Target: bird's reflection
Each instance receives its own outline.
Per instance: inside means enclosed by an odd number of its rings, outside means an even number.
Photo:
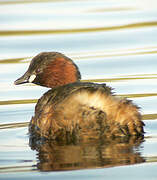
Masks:
[[[141,155],[140,150],[143,139],[141,138],[138,139],[134,137],[131,137],[127,139],[98,140],[90,141],[82,143],[70,144],[66,144],[66,142],[59,143],[55,143],[51,141],[47,141],[43,140],[38,141],[30,136],[30,147],[38,152],[37,157],[38,160],[37,167],[40,171],[57,171],[72,170],[92,168],[109,167],[127,165],[133,164],[140,163],[145,161]]]

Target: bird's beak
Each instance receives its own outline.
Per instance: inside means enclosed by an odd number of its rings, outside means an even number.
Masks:
[[[23,76],[17,79],[14,83],[16,85],[27,83],[33,83],[34,79],[35,81],[36,75],[35,74],[31,74],[28,72],[26,72]]]
[[[27,83],[29,82],[29,76],[25,73],[24,75],[19,78],[15,81],[14,82],[15,86],[16,85]]]

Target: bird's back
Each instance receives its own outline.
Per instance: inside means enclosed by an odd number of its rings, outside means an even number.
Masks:
[[[88,83],[78,82],[51,89],[40,98],[36,106],[35,111],[35,115],[32,119],[30,125],[30,129],[31,133],[37,133],[47,138],[56,140],[65,139],[75,140],[76,139],[90,139],[104,137],[131,136],[129,135],[139,136],[143,136],[143,123],[141,120],[141,116],[138,111],[138,107],[134,105],[131,101],[113,95],[110,87],[108,87],[104,84]]]

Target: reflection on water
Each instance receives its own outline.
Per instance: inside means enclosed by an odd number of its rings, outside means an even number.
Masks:
[[[134,168],[133,179],[139,179],[139,170],[140,176],[143,180],[156,178],[156,171],[153,170],[153,164],[157,163],[157,135],[156,131],[157,127],[157,113],[156,109],[157,95],[157,18],[157,0],[117,0],[100,0],[96,1],[92,0],[85,1],[79,0],[26,0],[1,0],[0,5],[0,101],[0,178],[15,179],[32,175],[34,179],[44,175],[37,171],[58,171],[69,170],[70,174],[68,179],[73,179],[72,170],[81,169],[87,169],[81,172],[87,173],[86,180],[92,178],[87,174],[94,173],[94,179],[99,179],[98,173],[92,168],[103,168],[104,172],[102,179],[107,175],[108,179],[113,179],[113,175],[116,168],[105,168],[108,167],[120,166],[116,175],[116,179],[122,179],[122,175],[126,172],[125,180],[129,178],[128,175],[131,169]],[[120,140],[91,142],[83,144],[67,145],[55,144],[51,142],[38,142],[30,141],[31,150],[29,146],[28,125],[29,121],[34,113],[34,108],[37,101],[47,89],[37,86],[27,85],[15,87],[13,83],[15,79],[24,73],[32,57],[42,51],[59,51],[72,58],[79,67],[84,81],[89,81],[101,83],[105,83],[113,88],[116,93],[120,96],[126,97],[134,101],[141,109],[142,116],[145,123],[145,141],[132,139],[125,141]],[[64,179],[60,172],[55,176],[54,172],[45,174],[46,179],[59,178]],[[82,179],[80,171],[76,178]],[[36,170],[37,177],[33,176]],[[131,165],[139,163],[136,167]],[[87,171],[91,167],[92,171]]]
[[[137,139],[133,136],[132,138],[123,140],[122,139],[108,140],[102,141],[102,140],[91,142],[81,144],[65,145],[57,145],[50,141],[41,144],[35,140],[30,139],[30,145],[33,150],[36,149],[38,153],[37,154],[38,162],[37,166],[39,170],[44,171],[53,171],[72,170],[92,168],[109,167],[127,165],[135,164],[144,162],[145,160],[140,153],[140,144],[144,141],[141,139]]]

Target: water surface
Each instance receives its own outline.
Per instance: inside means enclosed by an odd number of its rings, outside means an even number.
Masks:
[[[154,0],[118,0],[100,0],[96,1],[92,0],[78,1],[72,0],[64,1],[46,0],[48,1],[38,0],[9,0],[5,1],[1,0],[0,5],[0,97],[0,179],[26,179],[30,178],[37,179],[41,179],[45,178],[50,179],[113,179],[156,179],[157,175],[157,112],[156,108],[157,104],[157,85],[156,81],[157,77],[157,10],[157,2]],[[24,73],[32,57],[43,51],[58,51],[63,53],[73,59],[79,67],[84,81],[104,82],[113,87],[116,94],[132,99],[137,105],[141,107],[141,111],[145,125],[145,139],[136,141],[132,139],[124,143],[118,141],[108,142],[94,142],[78,145],[59,146],[48,143],[38,147],[29,147],[28,124],[34,112],[34,108],[37,101],[47,89],[42,87],[31,85],[25,85],[15,86],[12,82]]]

